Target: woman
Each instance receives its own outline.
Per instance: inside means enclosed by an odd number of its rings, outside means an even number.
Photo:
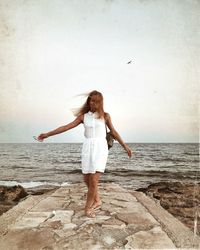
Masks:
[[[75,113],[76,119],[70,123],[47,133],[40,134],[37,139],[41,141],[46,138],[64,132],[77,126],[82,123],[83,123],[85,130],[84,134],[85,138],[82,149],[82,170],[84,181],[88,187],[87,198],[85,206],[85,215],[89,217],[95,217],[94,210],[101,206],[101,202],[98,191],[98,183],[100,175],[104,172],[107,160],[108,154],[108,147],[106,139],[106,124],[111,132],[113,136],[121,145],[125,150],[130,158],[132,153],[130,148],[125,144],[120,136],[113,126],[110,115],[104,111],[103,106],[103,97],[101,93],[95,90],[90,92],[84,105]]]

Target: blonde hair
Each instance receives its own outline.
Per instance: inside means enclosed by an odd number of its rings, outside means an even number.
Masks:
[[[97,95],[97,103],[98,101],[100,105],[99,106],[98,110],[96,111],[98,114],[98,118],[105,118],[105,114],[103,106],[103,97],[102,93],[99,92],[95,90],[94,90],[90,92],[88,96],[86,101],[80,108],[73,110],[74,115],[77,116],[82,115],[90,111],[90,103],[89,105],[91,97],[95,95],[96,97]]]

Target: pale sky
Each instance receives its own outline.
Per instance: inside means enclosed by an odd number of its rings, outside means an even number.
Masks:
[[[102,0],[88,1],[58,0],[44,1],[2,0],[0,6],[0,39],[0,142],[38,143],[33,140],[32,136],[47,132],[69,123],[75,118],[71,112],[71,108],[80,106],[86,99],[74,96],[97,89],[104,95],[104,110],[110,114],[115,128],[126,142],[199,142],[199,110],[198,106],[200,73],[199,69],[200,61],[199,45],[200,37],[199,29],[200,25],[200,2],[196,0]],[[64,133],[49,138],[44,142],[83,142],[83,124],[78,127]],[[133,63],[127,64],[131,59]]]

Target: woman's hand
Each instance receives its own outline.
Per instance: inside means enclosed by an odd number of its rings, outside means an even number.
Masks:
[[[46,138],[48,138],[48,135],[45,133],[43,133],[38,136],[38,140],[41,140],[42,141]]]
[[[127,153],[129,157],[129,159],[132,155],[132,152],[130,148],[125,144],[124,146],[123,146]]]

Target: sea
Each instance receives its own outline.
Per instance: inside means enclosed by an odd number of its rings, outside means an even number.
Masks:
[[[113,182],[119,184],[124,187],[130,189],[135,190],[142,187],[146,187],[150,184],[162,181],[199,182],[200,173],[199,158],[199,143],[127,143],[132,150],[133,154],[130,159],[122,147],[118,143],[114,143],[114,146],[110,149],[105,173],[100,176],[100,182]],[[21,185],[26,188],[32,188],[45,185],[56,186],[64,186],[73,183],[83,182],[83,176],[81,170],[81,155],[82,143],[37,143],[0,143],[0,185],[12,186],[15,185]]]

